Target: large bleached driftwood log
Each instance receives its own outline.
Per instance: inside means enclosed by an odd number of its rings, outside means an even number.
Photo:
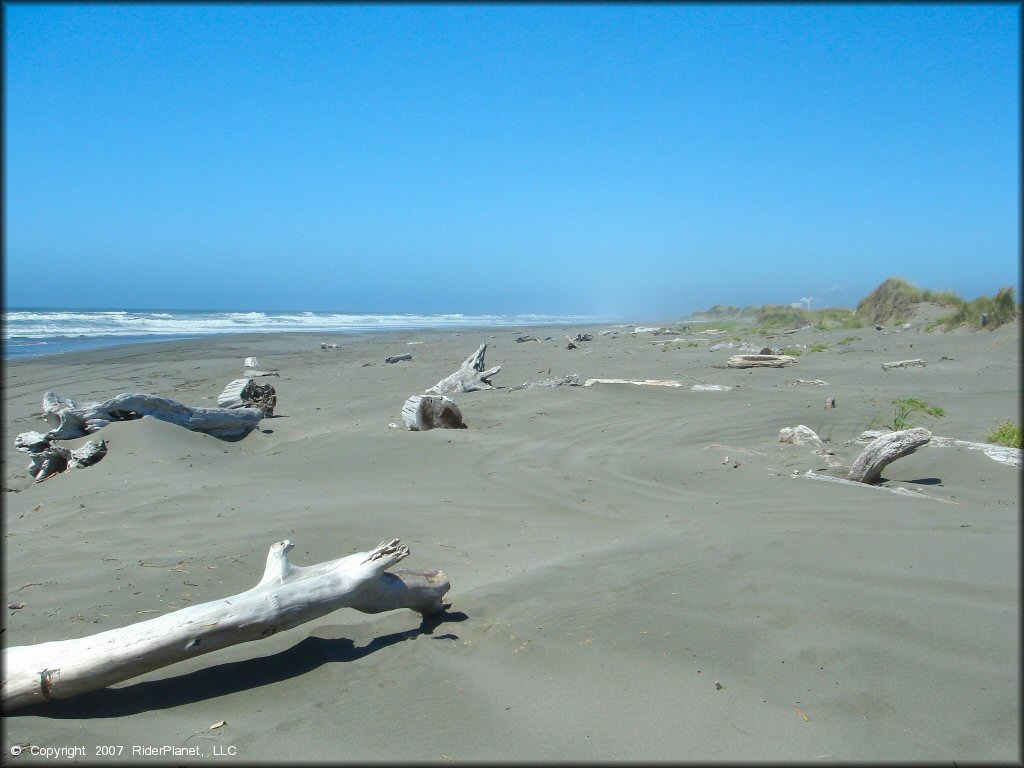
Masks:
[[[449,398],[442,395],[414,395],[405,402],[402,409],[402,418],[407,428],[412,431],[425,431],[436,428],[466,428],[461,412],[456,403]]]
[[[426,391],[426,394],[442,395],[480,390],[493,389],[490,379],[501,370],[501,366],[496,366],[486,371],[484,361],[487,344],[483,343],[479,347],[476,352],[468,357],[463,363],[459,370],[448,376]]]
[[[263,578],[256,586],[238,595],[189,607],[147,621],[77,639],[6,648],[4,652],[2,698],[4,708],[13,709],[53,699],[62,699],[101,688],[186,659],[243,642],[261,639],[346,607],[372,614],[406,607],[427,616],[441,613],[450,606],[442,601],[450,586],[444,571],[385,571],[409,555],[408,548],[396,539],[372,550],[307,567],[293,566],[286,556],[293,545],[287,540],[271,545]]]
[[[136,419],[148,416],[196,431],[227,439],[242,437],[256,427],[265,414],[257,408],[192,408],[169,399],[150,394],[126,393],[118,395],[102,403],[86,403],[79,406],[69,399],[47,392],[43,399],[43,415],[52,428],[46,435],[47,439],[56,440],[72,439],[93,433],[112,422]]]
[[[684,386],[683,382],[676,380],[631,380],[615,378],[592,378],[585,381],[583,386],[588,387],[597,384],[630,384],[640,386],[655,386],[678,387]]]
[[[251,378],[244,378],[231,381],[218,398],[218,407],[230,409],[247,408],[259,408],[267,418],[273,416],[277,401],[274,387],[268,384],[264,385],[255,383]]]
[[[797,360],[796,357],[782,354],[778,355],[750,354],[736,355],[730,357],[727,362],[727,367],[732,368],[775,367],[783,367],[796,364]]]
[[[883,469],[895,460],[912,453],[931,440],[930,430],[920,427],[889,433],[877,438],[867,446],[854,463],[847,476],[847,480],[871,484],[877,482]]]

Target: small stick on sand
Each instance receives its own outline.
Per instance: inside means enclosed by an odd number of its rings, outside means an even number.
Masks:
[[[886,363],[882,363],[882,369],[885,371],[895,368],[916,367],[916,366],[925,367],[926,365],[925,361],[921,359],[913,359],[911,360],[905,360]]]

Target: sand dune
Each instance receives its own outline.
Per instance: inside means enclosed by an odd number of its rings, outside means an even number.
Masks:
[[[15,362],[5,367],[5,583],[9,608],[4,641],[9,646],[82,636],[246,589],[259,581],[268,545],[287,536],[297,565],[322,562],[398,536],[413,550],[407,568],[444,568],[452,582],[450,615],[423,625],[411,611],[369,616],[346,610],[263,640],[215,652],[76,699],[13,714],[4,724],[4,750],[19,743],[46,746],[107,744],[234,747],[238,761],[727,760],[1019,760],[1019,471],[958,447],[927,447],[888,466],[883,484],[925,494],[909,497],[792,477],[809,469],[840,477],[864,447],[852,438],[891,415],[893,398],[917,397],[946,409],[930,426],[935,434],[979,442],[997,422],[1020,416],[1017,324],[986,332],[800,331],[785,344],[829,343],[788,369],[718,369],[734,351],[670,342],[675,336],[568,328],[401,333],[338,337],[336,350],[320,350],[320,337],[297,334],[174,342]],[[32,484],[12,443],[17,432],[43,428],[38,405],[47,388],[72,399],[101,400],[123,391],[142,391],[208,407],[250,354],[279,372],[277,415],[240,442],[229,443],[149,419],[105,427],[110,453],[100,464]],[[395,428],[404,399],[435,384],[485,340],[498,389],[455,396],[469,429],[413,433]],[[601,386],[509,389],[569,372],[584,378],[679,379],[684,387]],[[837,468],[805,446],[778,443],[778,431],[804,423],[830,442]],[[927,367],[884,371],[881,362],[925,358]],[[564,336],[584,330],[595,337],[567,351]],[[729,385],[730,391],[691,391],[692,383]],[[414,360],[388,365],[384,358],[409,351]],[[515,343],[522,332],[542,342]]]

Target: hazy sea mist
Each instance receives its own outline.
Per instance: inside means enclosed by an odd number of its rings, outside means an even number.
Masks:
[[[385,314],[298,311],[294,312],[263,312],[156,310],[96,310],[9,308],[3,312],[3,357],[9,359],[85,350],[107,346],[228,334],[296,332],[325,333],[361,333],[397,330],[529,326],[572,323],[581,324],[604,322],[606,318],[586,316],[557,316],[533,314],[510,315],[420,314],[397,313]]]

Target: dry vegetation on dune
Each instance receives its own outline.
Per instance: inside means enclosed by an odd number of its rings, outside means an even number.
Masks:
[[[719,328],[730,329],[740,326],[753,326],[760,331],[767,332],[812,326],[819,330],[858,328],[868,325],[895,325],[911,321],[922,305],[933,305],[949,310],[930,323],[926,331],[940,326],[949,331],[963,325],[973,329],[994,329],[1019,317],[1022,305],[1016,304],[1013,287],[1001,287],[994,296],[981,296],[969,302],[952,291],[937,291],[919,288],[900,277],[890,277],[858,303],[856,309],[834,307],[811,310],[787,305],[764,305],[757,307],[741,307],[718,305],[692,314],[688,320],[715,321]]]
[[[949,330],[964,325],[974,328],[986,327],[992,329],[1011,321],[1020,315],[1021,308],[1014,300],[1014,289],[1010,287],[1000,288],[994,296],[982,296],[968,302],[952,291],[935,291],[919,288],[900,277],[890,277],[857,304],[856,315],[865,322],[874,324],[901,323],[909,321],[920,304],[927,303],[948,307],[951,311],[936,320],[929,329],[940,325]]]

